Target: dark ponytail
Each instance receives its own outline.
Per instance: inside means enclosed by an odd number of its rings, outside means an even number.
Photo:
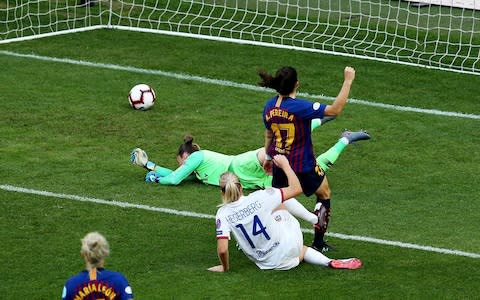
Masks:
[[[185,153],[191,154],[192,153],[200,150],[200,146],[198,144],[194,143],[193,142],[194,137],[190,135],[186,135],[184,138],[184,143],[180,145],[178,150],[177,152],[177,156],[181,156]]]
[[[257,71],[261,79],[261,81],[257,84],[260,86],[275,89],[279,94],[284,96],[288,95],[294,91],[296,83],[297,83],[298,79],[296,70],[292,67],[286,66],[281,68],[277,70],[275,77],[265,71],[265,70],[261,69]]]

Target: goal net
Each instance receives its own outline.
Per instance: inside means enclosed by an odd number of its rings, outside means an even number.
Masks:
[[[480,4],[480,0],[442,0],[440,5],[421,4],[413,5],[410,1],[383,0],[168,0],[8,0],[0,3],[0,43],[49,35],[101,28],[111,28],[161,33],[260,45],[352,56],[449,70],[480,75],[480,11],[475,9]],[[471,3],[462,7],[454,4],[462,1]],[[444,5],[449,1],[453,5]],[[432,4],[436,1],[426,0]]]

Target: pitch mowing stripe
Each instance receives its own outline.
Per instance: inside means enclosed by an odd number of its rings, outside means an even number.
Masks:
[[[106,200],[97,198],[93,198],[75,195],[49,192],[13,186],[3,184],[5,185],[0,185],[0,189],[7,191],[38,195],[63,199],[100,204],[115,206],[125,208],[133,208],[170,214],[180,216],[192,217],[196,218],[215,219],[215,215],[203,214],[194,212],[177,210],[173,209],[156,207],[152,206],[112,200]],[[398,241],[392,241],[368,237],[342,234],[330,232],[326,235],[341,239],[353,240],[372,243],[399,247],[433,252],[473,258],[480,258],[480,254],[448,249],[402,242]],[[313,233],[313,229],[302,229],[302,232]]]
[[[248,90],[268,92],[271,93],[271,90],[253,85],[233,82],[225,80],[215,79],[192,75],[171,72],[159,70],[146,69],[129,66],[91,62],[66,58],[60,58],[36,55],[37,54],[25,54],[16,52],[0,50],[0,54],[10,56],[32,59],[52,62],[56,62],[90,67],[124,71],[137,73],[163,76],[183,80],[195,81],[223,86],[240,88]],[[480,119],[480,115],[470,114],[455,112],[442,111],[434,109],[426,109],[388,104],[374,102],[358,99],[348,99],[350,103],[383,108],[393,110],[419,113],[472,119]],[[314,99],[333,101],[335,97],[305,93],[299,93],[299,96]]]

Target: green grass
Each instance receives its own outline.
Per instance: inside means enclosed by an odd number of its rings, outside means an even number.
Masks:
[[[0,183],[38,190],[197,212],[214,216],[219,200],[218,188],[191,182],[172,187],[143,183],[144,171],[128,163],[130,149],[141,146],[154,161],[171,168],[176,167],[175,152],[185,133],[191,133],[203,148],[234,155],[258,147],[263,143],[262,107],[270,93],[155,75],[15,57],[0,53],[0,159]],[[214,220],[179,216],[131,208],[124,208],[0,190],[0,239],[4,250],[0,251],[1,294],[4,299],[58,299],[65,280],[82,269],[79,240],[89,231],[97,230],[105,234],[113,250],[106,267],[126,273],[137,299],[192,298],[311,298],[318,297],[348,299],[473,299],[477,297],[478,259],[335,238],[328,238],[338,249],[331,257],[360,257],[366,265],[358,271],[335,271],[305,264],[288,272],[260,271],[231,245],[231,273],[211,274],[205,270],[216,263]],[[313,133],[316,152],[324,151],[335,142],[342,128],[367,129],[374,138],[346,150],[328,176],[333,193],[331,232],[371,237],[480,254],[478,171],[480,156],[479,120],[401,111],[350,103],[338,119]],[[350,97],[375,102],[480,115],[479,77],[349,58],[138,33],[102,30],[0,46],[0,50],[101,63],[131,66],[224,80],[254,85],[258,80],[255,69],[262,67],[272,71],[285,63],[299,69],[302,92],[318,95],[335,96],[341,85],[344,65],[353,65],[358,72]],[[158,98],[154,109],[144,112],[131,110],[126,99],[129,88],[140,82],[151,84],[156,90]],[[313,205],[313,199],[301,196],[300,200],[310,209]],[[306,232],[304,242],[309,243],[312,236]]]

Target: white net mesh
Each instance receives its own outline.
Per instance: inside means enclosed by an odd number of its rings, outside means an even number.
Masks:
[[[413,6],[409,2],[382,0],[377,1],[333,0],[144,0],[95,1],[93,5],[82,5],[72,0],[38,0],[22,1],[18,0],[0,4],[0,41],[31,35],[97,26],[198,36],[206,38],[229,39],[244,42],[301,48],[310,51],[322,51],[453,70],[479,74],[480,40],[480,10],[435,5]],[[468,0],[475,7],[478,0]],[[452,4],[462,0],[451,0]]]
[[[102,24],[101,18],[101,14],[105,15],[103,24],[107,25],[109,12],[109,2],[100,1],[92,5],[87,5],[75,0],[7,0],[0,2],[0,41],[18,40],[35,37],[34,36],[88,28],[89,27]]]

